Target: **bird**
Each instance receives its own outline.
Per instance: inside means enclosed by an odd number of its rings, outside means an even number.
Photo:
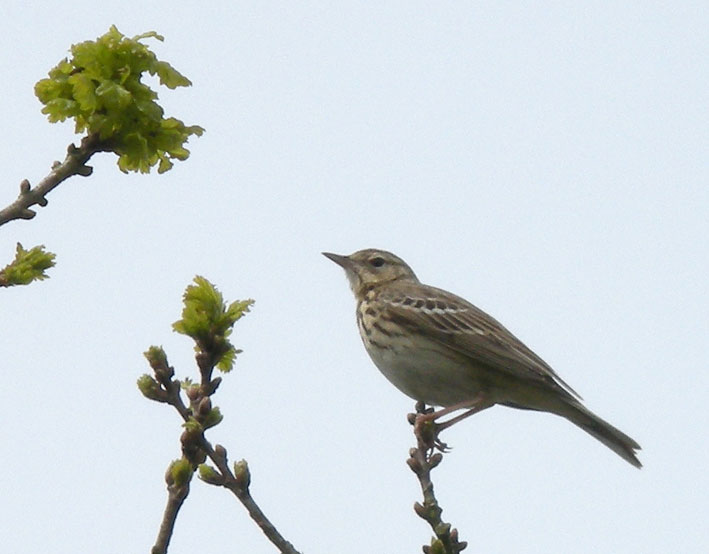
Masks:
[[[635,467],[643,467],[635,452],[641,448],[636,441],[589,410],[582,403],[582,398],[544,361],[494,318],[461,297],[441,289],[421,283],[409,265],[393,253],[377,249],[365,249],[346,256],[323,251],[324,256],[343,268],[356,300],[356,318],[360,336],[371,359],[384,376],[403,393],[420,403],[442,408],[422,416],[436,424],[436,434],[451,425],[494,405],[552,413],[565,418],[591,435]],[[442,417],[464,409],[462,413],[442,423]]]

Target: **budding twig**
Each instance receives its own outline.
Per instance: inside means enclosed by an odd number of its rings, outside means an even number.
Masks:
[[[184,402],[181,395],[180,382],[174,378],[174,369],[168,365],[165,357],[155,357],[151,359],[151,366],[162,393],[156,400],[173,406],[185,422],[195,422],[199,425],[190,425],[181,436],[183,456],[195,469],[208,457],[216,467],[199,474],[206,483],[224,487],[233,493],[245,507],[249,515],[268,538],[282,554],[301,554],[280,533],[260,508],[250,493],[250,472],[246,461],[242,460],[234,464],[234,471],[229,467],[226,449],[221,445],[214,446],[205,438],[203,426],[206,422],[212,409],[210,397],[215,391],[221,381],[220,377],[210,379],[215,365],[207,362],[197,354],[198,363],[202,377],[202,384],[188,386],[186,393],[190,401],[189,408]],[[182,483],[171,482],[171,469],[166,476],[168,487],[168,500],[157,541],[151,554],[164,554],[173,531],[177,513],[189,491],[189,481]]]
[[[416,502],[413,510],[423,519],[429,523],[435,535],[430,545],[423,545],[424,554],[442,553],[449,554],[458,554],[467,547],[467,542],[458,540],[458,531],[441,519],[442,509],[438,503],[434,493],[434,488],[431,478],[431,470],[441,463],[444,455],[440,452],[434,452],[436,444],[435,422],[428,421],[420,425],[422,416],[433,412],[433,408],[427,408],[423,402],[417,402],[416,407],[416,413],[409,414],[408,419],[414,428],[418,446],[409,450],[409,457],[407,463],[419,480],[423,494],[423,504]]]

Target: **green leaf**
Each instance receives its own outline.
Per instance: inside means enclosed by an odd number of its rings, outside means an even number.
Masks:
[[[191,135],[192,134],[196,135],[197,136],[202,136],[202,135],[205,131],[205,129],[199,126],[195,125],[187,127],[184,127],[184,131]]]
[[[154,65],[154,75],[156,72],[161,83],[171,89],[175,89],[179,86],[190,86],[192,85],[191,81],[177,71],[167,62],[158,61]]]
[[[16,248],[16,253],[13,261],[0,271],[0,286],[8,287],[18,285],[26,285],[35,280],[44,280],[49,276],[44,272],[55,265],[55,254],[45,251],[43,245],[36,246],[26,251],[18,241]]]
[[[96,94],[96,87],[94,81],[85,74],[81,73],[77,73],[69,77],[67,80],[73,87],[73,95],[82,110],[87,111],[91,111],[95,110],[98,104],[98,100]]]
[[[157,104],[149,100],[136,100],[135,106],[138,111],[145,117],[151,120],[158,121],[163,117],[164,112],[162,108]],[[135,98],[135,92],[134,95]]]
[[[250,307],[254,304],[254,301],[250,299],[246,300],[240,301],[235,301],[230,304],[226,310],[228,318],[234,322],[238,321],[243,316],[250,311]]]
[[[174,164],[164,155],[160,155],[160,162],[158,168],[158,173],[162,174],[172,168]]]
[[[103,80],[100,85],[96,88],[95,93],[101,101],[104,106],[109,110],[120,110],[128,106],[132,100],[132,94],[122,86],[120,84],[110,80]]]
[[[232,348],[225,352],[221,358],[218,362],[216,368],[223,372],[227,373],[232,370],[236,357],[237,353],[242,352],[232,347]]]
[[[65,58],[59,62],[59,63],[55,68],[56,72],[59,74],[69,75],[73,72],[74,68],[72,64]]]
[[[165,41],[163,36],[158,34],[154,31],[150,31],[139,35],[134,36],[132,40],[137,41],[139,41],[145,38],[155,38],[161,42]],[[112,27],[112,29],[114,28],[116,27]]]
[[[42,79],[36,83],[34,88],[36,96],[40,99],[40,101],[44,104],[60,96],[66,90],[66,83],[58,80],[48,79]]]
[[[49,122],[55,122],[62,121],[75,116],[80,112],[77,101],[63,98],[55,98],[55,99],[48,101],[42,111],[44,113],[48,115]]]

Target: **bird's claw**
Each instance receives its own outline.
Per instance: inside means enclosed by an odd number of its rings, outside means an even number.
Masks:
[[[432,449],[434,448],[438,450],[442,453],[446,453],[451,451],[453,447],[449,447],[448,444],[442,441],[436,436],[434,440]]]
[[[426,414],[419,413],[414,416],[414,414],[408,414],[414,418],[409,417],[409,422],[414,425],[414,432],[419,444],[431,452],[434,450],[438,450],[443,453],[448,452],[452,449],[437,436],[440,431],[439,425]]]

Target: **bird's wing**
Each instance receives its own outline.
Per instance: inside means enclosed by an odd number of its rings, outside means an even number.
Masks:
[[[561,379],[553,369],[496,320],[464,299],[443,290],[416,283],[408,288],[398,287],[394,290],[384,291],[378,297],[387,304],[387,312],[395,322],[414,331],[424,327],[430,338],[478,363],[520,379],[535,381],[540,385],[563,391],[580,400],[580,395]]]

